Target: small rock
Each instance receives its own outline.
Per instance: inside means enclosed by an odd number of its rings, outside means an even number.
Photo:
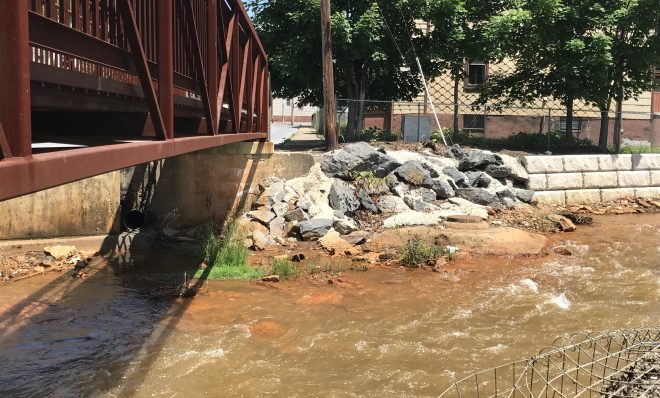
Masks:
[[[384,228],[390,229],[395,228],[407,226],[414,226],[437,225],[438,221],[437,217],[431,216],[427,213],[412,211],[401,213],[388,218],[384,220],[383,224]]]
[[[438,199],[447,199],[455,196],[455,190],[448,181],[440,179],[433,179],[433,186],[430,188],[435,192]]]
[[[272,210],[278,217],[282,217],[289,211],[289,207],[288,203],[284,202],[278,202],[280,203],[276,203],[272,206]]]
[[[443,268],[447,265],[447,260],[441,257],[437,259],[432,269],[434,273],[435,272],[443,272]]]
[[[535,192],[536,191],[521,189],[514,188],[512,189],[517,199],[524,203],[531,203],[533,199]]]
[[[363,171],[372,171],[376,177],[382,178],[401,165],[393,158],[377,150],[369,144],[362,142],[347,145],[341,150],[337,151],[322,162],[321,166],[321,170],[329,177],[349,178],[350,174]]]
[[[284,215],[284,219],[289,222],[294,221],[300,222],[309,219],[308,215],[303,210],[303,209],[299,207],[289,212]]]
[[[440,209],[436,206],[428,203],[424,201],[421,197],[409,195],[405,195],[404,200],[405,204],[411,209],[418,212],[424,212],[428,213]]]
[[[495,178],[506,178],[510,176],[511,174],[511,169],[507,166],[503,165],[491,164],[486,167],[485,172],[489,175]]]
[[[483,172],[479,171],[469,171],[464,174],[466,174],[472,187],[486,188],[489,187],[493,179]]]
[[[247,215],[248,218],[255,220],[265,225],[266,225],[276,217],[276,214],[267,209],[263,207],[260,209],[248,212]]]
[[[364,243],[369,235],[367,232],[363,231],[356,231],[342,237],[343,239],[352,245],[358,245]]]
[[[51,268],[55,266],[55,263],[51,260],[42,260],[39,265],[45,268]]]
[[[277,217],[271,221],[269,225],[269,231],[271,236],[282,238],[286,235],[284,233],[285,229],[286,221],[283,217]]]
[[[338,210],[345,214],[351,214],[360,208],[360,202],[356,196],[353,187],[346,182],[335,178],[329,193],[328,200],[331,208]]]
[[[301,209],[305,211],[308,211],[313,204],[314,204],[309,194],[305,194],[297,201],[296,206]]]
[[[297,227],[299,232],[301,236],[304,240],[311,240],[318,239],[326,235],[333,225],[333,221],[328,219],[315,219],[303,221],[298,223]]]
[[[469,180],[467,176],[454,167],[448,166],[443,169],[443,173],[447,175],[454,183],[457,187],[462,188],[466,188],[470,187]],[[451,183],[450,181],[447,182]]]
[[[392,192],[399,197],[402,198],[406,195],[405,194],[409,192],[410,188],[406,184],[402,183],[398,183],[397,185],[392,188]]]
[[[507,197],[505,197],[501,199],[501,201],[502,205],[508,209],[512,209],[516,207],[516,203],[514,199]]]
[[[577,229],[575,225],[571,220],[563,216],[557,214],[553,214],[548,216],[549,220],[558,223],[562,231],[567,232],[572,232],[576,230]]]
[[[406,204],[403,199],[397,196],[389,195],[387,196],[382,196],[377,204],[379,211],[385,214],[396,214],[411,210]]]
[[[465,199],[473,203],[484,205],[488,205],[499,201],[498,197],[494,195],[488,191],[482,188],[460,188],[456,193],[458,197]]]
[[[458,170],[463,171],[478,169],[484,169],[488,166],[494,164],[498,164],[498,160],[495,158],[494,154],[488,152],[475,150],[471,152],[462,158],[459,163]]]
[[[36,266],[33,268],[34,272],[41,273],[45,272],[45,268],[42,266]]]
[[[355,222],[349,219],[340,219],[342,220],[338,220],[333,223],[333,227],[339,234],[343,235],[347,235],[357,230],[359,228],[358,227],[355,223]]]
[[[264,282],[268,282],[275,283],[280,282],[280,277],[277,275],[272,275],[262,278],[263,283]]]
[[[555,247],[553,250],[556,254],[564,256],[572,256],[573,253],[566,247],[564,246],[557,246],[559,247]]]
[[[269,176],[267,179],[259,183],[259,188],[263,191],[265,190],[274,184],[278,183],[283,182],[281,179],[273,176]]]
[[[293,256],[292,255],[291,261],[294,262],[301,262],[305,260],[306,258],[306,256],[302,253],[300,253]]]
[[[366,191],[363,189],[359,189],[357,196],[359,201],[363,208],[373,213],[377,213],[379,212],[378,208],[376,204]]]
[[[255,231],[252,235],[253,247],[257,250],[262,251],[272,244],[272,241],[269,236],[265,234],[260,231]]]
[[[526,183],[529,179],[528,172],[522,164],[517,158],[511,156],[500,154],[496,154],[495,157],[505,166],[510,170],[508,177],[520,183]]]
[[[433,185],[432,175],[420,162],[414,161],[407,161],[401,166],[394,170],[394,174],[401,180],[411,185],[418,187],[422,186],[423,187],[431,188]]]
[[[44,248],[44,252],[52,257],[57,260],[61,259],[66,258],[72,254],[76,251],[76,246],[64,246],[58,245],[56,246],[52,246]]]

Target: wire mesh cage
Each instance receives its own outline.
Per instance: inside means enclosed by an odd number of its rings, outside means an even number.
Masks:
[[[538,355],[526,360],[511,363],[474,374],[454,383],[442,393],[439,397],[472,397],[485,398],[489,397],[562,398],[567,397],[638,398],[660,397],[660,328],[649,328],[645,329],[624,330],[595,335],[591,334],[577,334],[570,337],[556,340],[552,348],[542,350]]]

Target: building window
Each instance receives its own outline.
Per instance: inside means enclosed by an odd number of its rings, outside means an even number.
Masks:
[[[286,106],[291,106],[292,99],[291,101],[291,99],[287,99],[286,102]]]
[[[488,66],[485,62],[474,60],[466,63],[466,69],[467,77],[465,80],[465,88],[468,89],[472,88],[476,88],[486,83],[488,76]]]
[[[463,117],[463,130],[467,132],[474,133],[483,133],[485,128],[485,116],[482,114],[464,114]]]
[[[578,117],[574,117],[572,123],[572,132],[578,134],[581,132],[582,120],[582,118]],[[566,131],[566,118],[561,116],[560,121],[560,131]]]

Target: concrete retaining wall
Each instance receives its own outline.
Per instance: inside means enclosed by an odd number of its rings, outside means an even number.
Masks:
[[[582,155],[560,156],[529,156],[524,158],[523,162],[529,174],[528,188],[537,192],[535,196],[541,203],[568,205],[591,204],[611,201],[628,197],[635,198],[660,198],[660,154],[640,154],[636,155]]]
[[[0,240],[51,238],[66,236],[111,235],[119,233],[122,229],[124,215],[135,208],[145,213],[147,225],[166,225],[176,228],[198,225],[212,221],[221,223],[230,210],[248,204],[256,198],[255,190],[259,182],[272,175],[287,179],[306,175],[314,163],[313,155],[302,153],[275,153],[272,143],[238,143],[179,156],[124,169],[17,198],[0,202]]]

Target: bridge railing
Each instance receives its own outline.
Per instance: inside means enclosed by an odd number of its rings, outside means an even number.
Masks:
[[[106,93],[125,93],[127,85],[143,100],[156,136],[160,142],[179,141],[177,146],[167,146],[139,159],[145,161],[154,160],[155,152],[170,156],[184,152],[247,139],[268,139],[270,92],[267,56],[243,5],[240,0],[12,0],[0,2],[0,127],[0,167],[7,169],[9,160],[32,156],[31,105],[30,89],[35,83],[65,81],[67,85]],[[205,137],[180,137],[175,130],[175,105],[182,99],[198,111],[205,127]],[[124,165],[106,161],[106,167],[98,168],[94,174]],[[67,151],[69,157],[81,154],[85,149]],[[3,194],[0,186],[0,200],[17,193]],[[65,179],[82,178],[84,173],[78,173]],[[35,184],[31,191],[46,185],[58,184]]]

